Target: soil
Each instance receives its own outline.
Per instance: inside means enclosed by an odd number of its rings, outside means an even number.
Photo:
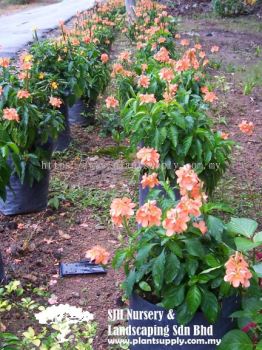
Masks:
[[[94,313],[98,326],[98,330],[94,345],[94,350],[107,350],[107,310],[124,306],[119,286],[121,281],[121,272],[114,272],[110,267],[106,275],[99,276],[58,278],[58,265],[60,261],[68,262],[82,259],[88,249],[98,244],[106,248],[112,254],[118,246],[118,232],[110,226],[108,213],[110,200],[117,195],[135,196],[137,186],[134,181],[134,172],[124,166],[125,158],[121,153],[117,155],[117,147],[111,138],[100,138],[99,127],[80,128],[74,126],[72,133],[75,142],[68,152],[56,156],[52,167],[52,187],[53,194],[62,190],[66,195],[58,210],[48,209],[42,213],[13,217],[0,216],[1,248],[10,277],[39,286],[49,285],[49,291],[58,297],[58,302],[68,303],[85,308]],[[261,202],[262,188],[262,124],[261,120],[262,102],[262,87],[257,84],[249,95],[243,95],[243,75],[249,75],[261,60],[261,48],[262,37],[256,15],[232,19],[211,18],[211,14],[203,17],[196,11],[193,19],[191,15],[182,17],[180,28],[181,36],[200,41],[207,53],[212,46],[217,44],[220,48],[219,54],[210,57],[212,67],[209,73],[213,76],[220,99],[213,108],[212,114],[216,128],[227,132],[239,144],[235,149],[232,164],[216,193],[216,198],[230,203],[235,209],[236,216],[248,216],[258,220],[262,226],[262,206]],[[240,133],[238,125],[243,118],[255,123],[255,131],[251,137]],[[116,39],[111,54],[114,60],[118,53],[129,47],[129,43],[121,36]],[[116,150],[114,157],[102,154],[109,146]],[[15,329],[16,321],[8,319],[4,323],[11,329]],[[110,85],[101,101],[109,94],[114,87]],[[96,114],[101,112],[101,103],[98,103]],[[180,0],[181,5],[186,6],[189,2]],[[200,2],[190,1],[191,5]],[[204,5],[209,2],[201,1]]]

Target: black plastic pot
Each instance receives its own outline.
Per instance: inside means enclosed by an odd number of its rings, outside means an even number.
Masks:
[[[176,318],[172,319],[168,319],[168,311],[145,300],[135,294],[134,293],[130,299],[130,310],[135,311],[146,311],[147,313],[151,311],[160,311],[164,313],[162,321],[156,320],[139,320],[129,319],[128,325],[137,329],[140,327],[151,327],[160,327],[166,330],[166,336],[159,335],[147,337],[142,335],[138,336],[130,336],[129,338],[132,344],[130,347],[131,350],[172,350],[176,349],[185,350],[215,350],[218,344],[215,343],[214,340],[220,340],[227,332],[235,327],[235,322],[229,316],[240,307],[238,298],[234,297],[227,298],[223,300],[221,313],[219,318],[215,324],[211,325],[205,318],[202,312],[197,312],[195,316],[190,323],[183,327],[178,328],[179,324],[177,323]],[[159,344],[142,343],[149,339],[152,341],[153,337]],[[183,332],[183,335],[173,334],[173,326],[176,331],[176,333]],[[207,343],[197,344],[196,341],[200,339]],[[178,339],[185,342],[181,345],[178,344]],[[206,332],[212,332],[212,334],[203,334]],[[213,344],[211,343],[210,339],[213,339]],[[193,341],[192,345],[188,343]],[[197,333],[201,330],[201,334]],[[155,328],[155,333],[158,330]]]
[[[31,187],[29,184],[27,172],[25,175],[25,180],[23,184],[21,182],[19,178],[16,174],[13,174],[10,179],[10,186],[6,187],[6,200],[4,201],[0,198],[0,212],[5,215],[14,215],[25,214],[42,211],[46,209],[48,201],[48,194],[50,169],[50,162],[44,163],[44,161],[42,165],[43,177],[39,182],[35,181]],[[47,153],[50,158],[52,153],[53,145],[52,139],[47,142],[47,143],[41,146]],[[9,163],[11,168],[13,167],[12,161],[10,159]]]
[[[54,147],[53,150],[56,151],[61,151],[59,152],[66,150],[69,146],[71,142],[71,137],[69,121],[69,109],[68,105],[66,101],[65,100],[63,104],[60,108],[61,113],[64,115],[64,129],[59,135],[57,139],[54,143]]]
[[[0,286],[3,282],[4,284],[5,279],[4,266],[2,256],[0,251]]]
[[[71,107],[69,107],[69,124],[72,125],[79,125],[83,127],[94,124],[95,103],[91,103],[91,101],[88,105],[86,102],[81,99],[80,99]]]
[[[48,201],[49,175],[49,170],[44,170],[44,176],[40,182],[34,182],[32,188],[27,180],[22,184],[18,176],[13,174],[10,179],[10,184],[11,188],[8,187],[6,190],[6,201],[0,200],[0,212],[5,215],[15,215],[24,214],[42,211],[42,210],[46,209]]]

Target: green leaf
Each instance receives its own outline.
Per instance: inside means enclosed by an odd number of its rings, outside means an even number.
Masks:
[[[138,262],[142,262],[147,259],[148,256],[151,250],[156,244],[148,244],[143,247],[144,248],[139,249],[136,259]]]
[[[186,301],[189,311],[193,314],[196,312],[199,307],[201,303],[201,293],[199,289],[196,285],[193,285],[189,290],[186,296]]]
[[[167,284],[171,283],[177,275],[178,272],[180,268],[180,262],[175,254],[171,253],[167,256],[166,261],[165,276],[165,280]]]
[[[260,264],[253,265],[253,268],[256,273],[258,276],[258,277],[262,278],[262,263],[258,263]]]
[[[183,257],[183,253],[181,248],[180,247],[176,242],[169,240],[169,241],[167,245],[168,248],[176,255],[181,258]]]
[[[168,135],[169,139],[171,142],[174,148],[176,148],[178,143],[178,131],[176,127],[174,126],[170,126],[168,130]]]
[[[160,290],[162,287],[164,278],[165,262],[165,254],[164,249],[161,254],[156,258],[153,264],[152,273],[154,283],[157,290]]]
[[[186,269],[188,273],[189,277],[191,277],[195,275],[197,269],[199,264],[198,261],[198,260],[190,258],[186,260]]]
[[[193,239],[189,239],[185,240],[185,243],[188,254],[199,257],[203,257],[205,256],[205,252],[203,247],[198,238],[191,238]]]
[[[130,271],[124,283],[124,285],[126,292],[127,296],[130,297],[133,291],[134,285],[136,281],[136,271],[132,270],[133,271]]]
[[[255,350],[262,350],[262,339],[256,346]]]
[[[174,308],[178,306],[184,301],[185,293],[185,287],[184,285],[176,286],[170,285],[172,286],[168,286],[163,292],[163,299],[162,304],[166,309],[170,309]]]
[[[217,319],[219,311],[219,305],[216,296],[212,293],[206,290],[204,290],[202,294],[201,310],[202,310],[205,316],[210,323],[215,323],[215,322]]]
[[[256,234],[253,239],[254,242],[260,242],[262,245],[262,231],[257,233]]]
[[[177,320],[179,324],[184,325],[191,321],[194,315],[190,312],[186,303],[185,303],[181,305],[177,308],[176,317],[177,315]]]
[[[234,210],[228,205],[225,203],[217,203],[207,202],[209,203],[205,203],[202,207],[202,212],[205,214],[211,214],[211,212],[215,210],[229,213],[233,214]]]
[[[258,223],[255,221],[251,219],[243,218],[231,218],[231,220],[226,226],[228,231],[237,234],[241,234],[249,238],[251,238],[256,230],[258,226]]]
[[[217,259],[213,254],[209,254],[205,256],[205,260],[208,266],[213,267],[211,268],[216,267],[220,265],[220,263]]]
[[[230,330],[222,339],[222,343],[218,346],[217,350],[253,350],[253,345],[248,335],[240,330]]]
[[[236,237],[235,239],[235,243],[238,251],[240,251],[245,252],[253,249],[261,245],[261,242],[259,242],[255,243],[248,239],[243,237]]]
[[[162,145],[165,141],[167,137],[167,129],[166,127],[162,127],[161,129],[160,127],[160,144]]]
[[[144,291],[149,292],[151,291],[151,287],[147,282],[143,281],[142,280],[139,284],[139,287]]]
[[[127,254],[125,250],[119,250],[115,253],[112,263],[112,267],[115,269],[119,269],[122,265],[124,261],[126,258]]]
[[[187,155],[192,144],[193,136],[187,136],[184,140],[182,148],[184,156],[186,156]]]
[[[214,237],[217,241],[221,242],[222,240],[222,236],[224,228],[224,224],[222,220],[211,215],[208,215],[206,223],[207,223],[208,231],[212,237]]]

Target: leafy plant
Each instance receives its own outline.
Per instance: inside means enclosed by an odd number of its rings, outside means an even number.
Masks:
[[[63,118],[60,112],[49,104],[48,97],[35,86],[31,91],[30,78],[28,74],[28,70],[24,72],[19,72],[11,62],[7,62],[6,66],[2,66],[0,80],[0,113],[1,125],[0,129],[1,164],[3,172],[1,174],[1,196],[5,199],[5,186],[9,183],[9,179],[12,173],[16,174],[23,184],[26,177],[30,184],[41,179],[44,173],[41,168],[42,162],[50,160],[51,150],[50,140],[56,137],[63,127]],[[37,103],[40,99],[42,103],[40,108]],[[27,64],[31,65],[29,56]],[[23,79],[18,78],[23,73]]]
[[[212,0],[214,11],[221,16],[237,16],[246,12],[247,12],[249,4],[251,6],[255,4],[256,0],[247,1],[241,0]]]
[[[223,140],[218,132],[212,132],[210,120],[199,107],[198,101],[184,102],[173,101],[169,103],[162,101],[157,102],[153,104],[143,104],[138,97],[129,100],[122,112],[123,123],[126,134],[130,137],[131,143],[136,149],[143,139],[143,146],[156,148],[160,154],[161,158],[161,162],[166,170],[166,177],[173,180],[175,177],[174,169],[187,163],[195,164],[195,168],[199,175],[204,181],[208,192],[212,192],[221,177],[225,171],[230,160],[230,155],[233,142],[229,140]],[[180,100],[187,101],[188,95],[185,91],[180,91]]]

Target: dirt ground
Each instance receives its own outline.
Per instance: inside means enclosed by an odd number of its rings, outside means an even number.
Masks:
[[[64,197],[58,210],[48,208],[45,212],[32,215],[12,217],[0,216],[1,248],[9,275],[18,279],[24,283],[29,282],[37,286],[49,285],[49,290],[58,297],[58,302],[68,303],[85,308],[94,313],[98,324],[98,330],[94,346],[95,350],[107,350],[107,310],[123,306],[119,286],[122,274],[109,269],[105,276],[58,278],[58,265],[60,261],[68,262],[82,259],[88,249],[97,244],[103,246],[113,254],[118,245],[118,231],[113,230],[109,221],[108,211],[111,200],[118,195],[136,195],[136,179],[134,171],[123,164],[127,161],[110,138],[100,138],[98,127],[81,128],[75,126],[71,132],[75,141],[69,152],[55,157],[52,167],[51,196],[57,193],[63,193]],[[237,141],[232,164],[216,193],[216,198],[227,202],[234,207],[236,216],[248,216],[258,220],[262,226],[262,205],[261,201],[262,189],[262,123],[261,119],[262,105],[262,87],[256,82],[250,94],[244,95],[243,90],[247,81],[252,80],[257,69],[261,73],[261,44],[262,40],[261,25],[256,15],[230,19],[220,19],[208,13],[204,14],[196,11],[193,16],[183,16],[179,30],[182,36],[199,41],[208,53],[212,45],[217,45],[221,48],[218,54],[210,57],[211,63],[210,75],[214,78],[214,85],[219,95],[219,100],[213,108],[214,128],[228,132],[233,139]],[[243,118],[255,123],[255,133],[250,137],[241,134],[237,126]],[[112,49],[112,58],[129,45],[123,38],[118,38]],[[5,324],[14,329],[14,320],[5,320]],[[100,113],[101,103],[98,103],[96,114]],[[114,87],[109,86],[107,95]]]

